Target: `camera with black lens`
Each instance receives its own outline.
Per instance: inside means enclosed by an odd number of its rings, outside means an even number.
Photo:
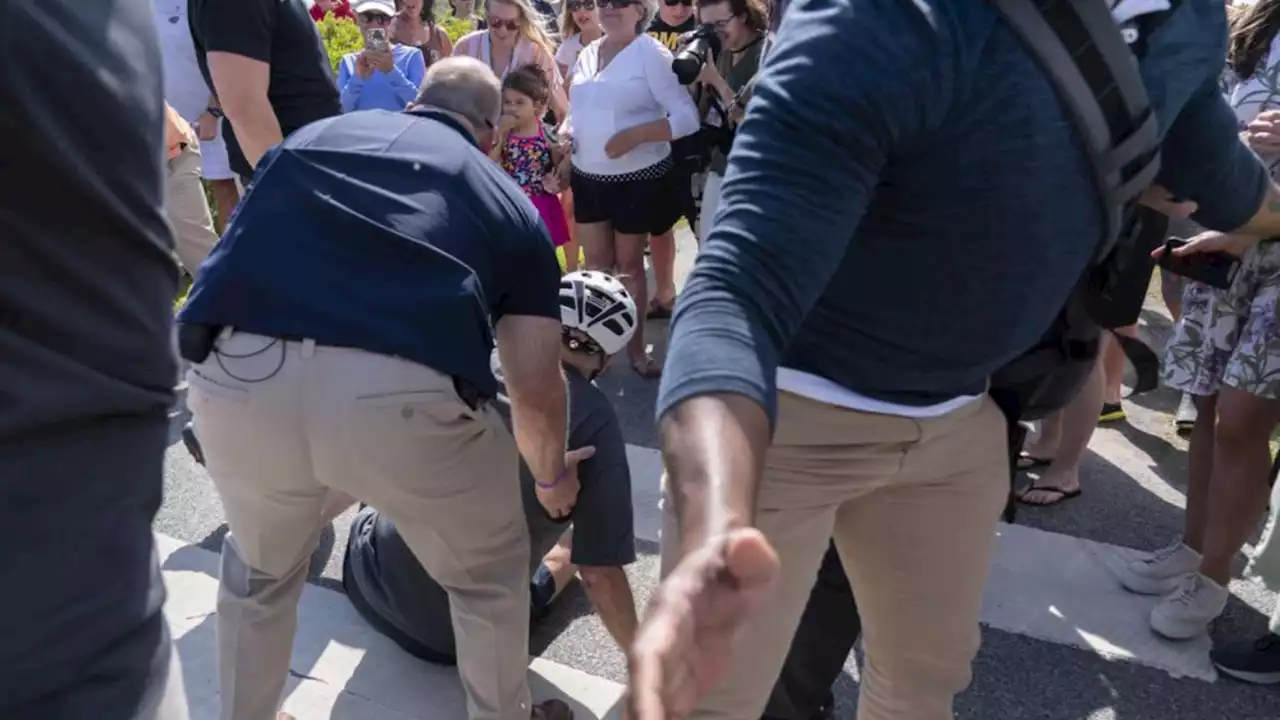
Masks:
[[[708,24],[700,26],[687,35],[683,48],[678,51],[672,62],[672,68],[679,82],[683,85],[689,85],[696,80],[705,64],[719,54],[721,47],[720,39],[714,27]]]

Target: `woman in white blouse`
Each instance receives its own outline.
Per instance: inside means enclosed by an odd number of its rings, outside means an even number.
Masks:
[[[673,224],[680,211],[678,190],[672,180],[671,140],[694,133],[699,125],[698,111],[685,87],[681,86],[671,68],[672,56],[668,49],[645,32],[657,10],[657,0],[596,0],[604,36],[584,47],[570,74],[570,116],[563,129],[573,140],[571,188],[573,192],[576,233],[589,268],[619,275],[641,309],[648,307],[643,251],[650,228]],[[661,369],[647,353],[642,321],[627,351],[634,370],[644,377],[658,377]]]
[[[601,37],[603,33],[597,13],[595,0],[564,0],[560,20],[561,34],[565,38],[554,56],[563,76],[568,79],[577,59],[583,48]]]
[[[474,57],[486,63],[501,80],[512,70],[527,64],[537,64],[550,80],[552,91],[549,106],[557,119],[563,119],[567,112],[567,103],[561,75],[554,58],[556,48],[543,27],[540,17],[526,0],[490,0],[486,4],[488,12],[487,29],[469,33],[458,40],[453,51],[453,55]]]

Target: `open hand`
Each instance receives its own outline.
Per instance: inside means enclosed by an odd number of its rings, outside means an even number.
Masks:
[[[549,483],[550,487],[544,487],[542,481],[535,485],[536,496],[539,502],[546,510],[552,519],[567,519],[575,506],[580,489],[580,482],[578,476],[578,467],[579,463],[593,456],[595,452],[594,446],[586,446],[565,452],[565,468],[560,477]]]
[[[687,717],[699,699],[720,680],[730,661],[737,638],[769,595],[780,572],[780,560],[765,537],[755,528],[745,528],[712,538],[686,555],[655,591],[633,647],[630,665],[629,717],[635,720],[664,720]]]

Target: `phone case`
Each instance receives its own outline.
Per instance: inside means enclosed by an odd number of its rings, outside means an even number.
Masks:
[[[1216,288],[1225,290],[1230,288],[1239,266],[1239,258],[1224,252],[1202,253],[1180,257],[1173,254],[1172,249],[1185,245],[1186,241],[1172,237],[1165,245],[1165,251],[1159,260],[1159,266],[1172,273]]]

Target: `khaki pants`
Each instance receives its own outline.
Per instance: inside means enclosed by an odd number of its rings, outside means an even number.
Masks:
[[[179,155],[168,162],[168,170],[166,194],[166,212],[175,236],[175,252],[184,269],[194,277],[202,264],[219,239],[215,230],[208,202],[201,179],[201,156],[197,145],[190,145]]]
[[[916,419],[856,412],[780,391],[775,439],[768,453],[758,501],[757,524],[780,554],[782,571],[778,591],[738,643],[723,682],[703,700],[689,718],[759,718],[780,671],[828,544],[833,537],[856,595],[863,622],[866,656],[858,710],[858,720],[951,720],[953,696],[969,685],[971,663],[980,643],[979,613],[995,540],[996,523],[1008,495],[1006,425],[1000,410],[987,398],[940,418]],[[671,500],[664,501],[663,572],[673,565],[679,542]]]
[[[527,685],[530,547],[518,479],[518,456],[512,437],[493,408],[471,409],[459,399],[449,376],[405,360],[355,350],[281,341],[245,333],[232,333],[220,339],[217,352],[190,372],[190,409],[231,530],[223,546],[218,628],[222,716],[225,720],[267,720],[274,718],[289,666],[299,598],[321,527],[321,510],[330,487],[368,502],[391,518],[425,569],[449,592],[469,718],[487,720],[528,720],[531,711]]]

